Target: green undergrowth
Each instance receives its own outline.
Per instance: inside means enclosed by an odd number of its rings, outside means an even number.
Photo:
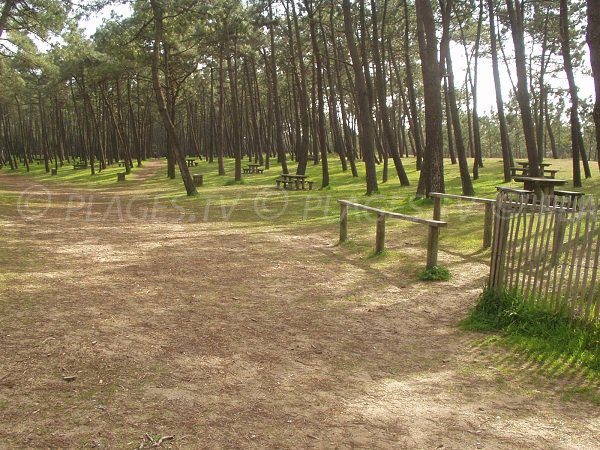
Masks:
[[[433,266],[433,267],[425,269],[419,273],[418,279],[422,281],[448,281],[451,277],[450,271],[447,268],[439,266]]]
[[[496,333],[495,339],[486,339],[487,343],[494,343],[510,349],[532,361],[539,363],[544,367],[551,368],[554,374],[581,372],[588,379],[600,380],[600,326],[592,323],[573,320],[563,311],[553,312],[525,301],[518,291],[496,291],[487,287],[481,295],[477,304],[460,324],[462,328],[469,331]]]

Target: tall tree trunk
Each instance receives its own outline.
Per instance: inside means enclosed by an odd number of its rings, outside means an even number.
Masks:
[[[517,97],[521,115],[529,165],[529,175],[534,176],[540,176],[540,169],[535,136],[535,132],[530,103],[530,97],[528,87],[524,35],[524,27],[523,6],[524,0],[506,0],[507,7],[515,53],[515,61],[517,77]]]
[[[585,153],[578,112],[578,100],[577,87],[575,83],[572,65],[569,38],[569,33],[568,4],[566,0],[560,0],[560,33],[564,67],[568,82],[571,100],[570,119],[573,154],[573,182],[575,186],[581,187],[581,177],[579,165],[580,158],[582,161],[583,159],[586,179],[591,176]]]
[[[474,65],[474,76],[472,88],[473,110],[472,109],[473,125],[473,137],[475,153],[475,159],[473,169],[474,178],[476,181],[479,177],[479,168],[483,167],[482,145],[481,144],[480,126],[478,112],[478,74],[479,52],[482,24],[483,20],[484,0],[479,0],[479,11],[475,44]]]
[[[449,103],[450,107],[450,116],[452,120],[452,127],[454,131],[455,146],[458,157],[462,189],[464,195],[470,196],[474,194],[474,190],[469,170],[468,162],[465,149],[459,110],[456,96],[452,61],[449,44],[451,39],[450,28],[450,19],[452,8],[453,0],[440,0],[439,4],[442,14],[443,33],[440,45],[440,60],[440,74],[444,73],[444,64],[446,69],[445,73],[447,77]]]
[[[323,67],[322,58],[318,43],[316,21],[312,0],[304,0],[308,15],[310,35],[315,63],[317,90],[317,119],[316,123],[318,142],[320,148],[322,175],[322,188],[329,186],[329,174],[327,148],[326,136],[324,103],[325,97],[323,84]],[[319,16],[319,23],[321,20],[321,16]]]
[[[188,196],[196,195],[197,191],[190,174],[180,147],[179,141],[172,118],[170,116],[162,87],[161,87],[159,75],[160,55],[160,48],[163,42],[163,12],[158,0],[150,0],[154,16],[154,39],[151,66],[153,86],[155,93],[158,109],[167,133],[170,138],[173,145],[174,155],[180,170],[185,188]]]
[[[404,54],[405,60],[406,82],[408,93],[408,99],[411,122],[411,128],[413,131],[413,135],[416,153],[416,166],[417,170],[420,170],[424,151],[423,148],[421,128],[416,100],[416,96],[412,64],[410,57],[409,45],[410,41],[409,24],[408,0],[403,0],[403,5],[405,25],[404,30]]]
[[[383,67],[384,61],[384,49],[379,40],[378,18],[376,0],[371,0],[372,27],[373,29],[373,57],[375,65],[375,85],[386,147],[391,155],[395,165],[397,175],[402,186],[409,186],[410,184],[402,163],[389,116],[387,104],[386,81]],[[387,0],[384,0],[384,15],[387,7]],[[382,27],[382,36],[384,31]]]
[[[587,41],[590,53],[590,59],[595,88],[595,103],[593,112],[593,116],[595,125],[596,149],[596,157],[599,170],[600,170],[600,0],[587,0]]]
[[[352,67],[354,71],[355,87],[357,94],[357,108],[361,148],[366,170],[367,195],[377,192],[378,188],[373,145],[374,141],[373,135],[371,114],[366,83],[361,60],[354,36],[354,30],[352,22],[350,0],[343,0],[342,6],[344,21],[344,27],[348,48],[352,61]]]
[[[2,8],[0,15],[0,36],[1,38],[6,26],[11,12],[13,8],[17,2],[17,0],[6,0]]]
[[[444,192],[442,133],[441,80],[438,58],[438,49],[434,16],[430,0],[416,0],[417,31],[419,44],[419,51],[422,63],[422,72],[424,87],[425,117],[426,127],[426,152],[424,156],[424,164],[421,173],[420,188],[417,192],[417,196],[427,195],[431,192]]]
[[[492,67],[494,82],[497,111],[500,133],[503,161],[503,170],[505,183],[511,181],[511,172],[510,168],[514,165],[504,110],[504,104],[502,96],[501,83],[498,60],[496,23],[494,8],[494,4],[495,0],[488,0],[488,7],[490,26],[490,40],[492,63]]]
[[[270,23],[269,27],[270,45],[271,50],[270,59],[271,81],[271,85],[273,93],[273,103],[275,127],[275,142],[278,161],[281,165],[283,174],[287,174],[288,170],[284,145],[283,138],[282,120],[279,93],[277,69],[276,61],[274,24],[272,8],[272,2],[269,2],[269,17]]]

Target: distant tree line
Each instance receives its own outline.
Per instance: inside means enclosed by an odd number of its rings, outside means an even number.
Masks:
[[[150,156],[167,156],[169,177],[175,178],[179,169],[188,195],[196,192],[184,160],[188,154],[216,162],[220,174],[225,175],[224,158],[235,158],[234,179],[241,180],[243,158],[252,159],[268,167],[279,164],[287,174],[293,161],[295,171],[303,174],[309,164],[320,164],[323,187],[329,185],[329,159],[334,158],[356,178],[359,163],[365,165],[367,194],[391,178],[401,185],[410,184],[403,164],[415,164],[420,173],[417,196],[444,190],[443,159],[459,165],[463,192],[470,196],[486,157],[502,156],[506,181],[514,158],[526,157],[534,168],[545,158],[572,157],[574,184],[581,185],[581,176],[591,177],[590,159],[598,160],[600,141],[600,0],[575,1],[471,0],[311,0],[249,1],[152,0],[131,2],[132,16],[107,20],[89,40],[77,26],[81,17],[96,12],[109,1],[63,2],[52,0],[17,0],[0,2],[0,165],[15,167],[42,158],[48,171],[76,158],[87,161],[92,175],[118,160],[124,161],[127,172]],[[596,82],[595,104],[579,98],[575,75],[590,68]],[[477,106],[482,89],[496,92],[496,112],[481,112]],[[466,77],[457,78],[453,61],[458,48],[467,66]],[[510,82],[508,99],[502,96],[502,66],[516,74]],[[479,69],[484,58],[492,63],[494,79],[482,80]],[[566,78],[568,85],[563,91],[554,88],[553,77]],[[34,42],[50,42],[42,52]]]

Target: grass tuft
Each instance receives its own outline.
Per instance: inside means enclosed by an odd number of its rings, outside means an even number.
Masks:
[[[452,277],[448,269],[440,266],[433,266],[432,268],[426,269],[419,273],[418,279],[421,281],[447,281]]]
[[[600,327],[596,324],[573,320],[563,311],[550,311],[525,300],[518,291],[496,291],[487,287],[480,297],[478,303],[461,323],[461,327],[466,330],[481,332],[503,332],[497,343],[511,348],[525,354],[530,358],[559,366],[592,370],[594,376],[600,376]]]
[[[229,179],[231,180],[227,180],[224,184],[226,186],[241,185],[245,184],[244,178],[238,181],[237,181],[234,179]]]

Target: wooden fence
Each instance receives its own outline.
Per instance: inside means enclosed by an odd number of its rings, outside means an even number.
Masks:
[[[489,286],[498,289],[519,290],[526,301],[552,311],[562,310],[574,318],[597,321],[600,313],[600,289],[598,285],[600,248],[600,236],[597,200],[590,196],[575,198],[552,196],[537,198],[528,193],[510,192],[499,192],[496,203]]]
[[[485,210],[483,232],[483,248],[487,249],[491,246],[492,240],[493,211],[496,200],[476,197],[441,193],[434,193],[436,192],[428,194],[433,199],[434,203],[433,220],[441,220],[441,214],[442,200],[444,198],[481,204],[485,205]]]
[[[340,242],[344,242],[348,240],[348,208],[350,208],[373,213],[377,215],[376,238],[376,246],[375,251],[379,253],[385,250],[385,221],[386,217],[408,221],[425,225],[429,227],[426,269],[432,268],[437,265],[439,233],[439,228],[447,225],[447,223],[442,221],[421,218],[383,210],[343,200],[338,200],[340,207]]]

